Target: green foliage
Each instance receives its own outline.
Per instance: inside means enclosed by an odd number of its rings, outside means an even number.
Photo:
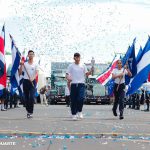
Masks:
[[[6,51],[6,55],[11,55],[11,52]]]

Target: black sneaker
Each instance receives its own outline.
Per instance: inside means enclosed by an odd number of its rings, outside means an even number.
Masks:
[[[121,120],[125,118],[122,116],[119,117],[120,121]]]
[[[114,109],[113,111],[113,115],[116,116],[117,116],[117,113]]]
[[[145,112],[149,112],[149,110],[147,109],[145,110],[143,111]]]
[[[28,112],[27,114],[27,118],[30,118],[30,114]]]
[[[28,113],[27,114],[27,118],[33,118],[32,114]]]

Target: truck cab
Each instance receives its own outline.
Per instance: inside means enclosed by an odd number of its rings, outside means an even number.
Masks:
[[[66,77],[65,79],[65,74],[60,71],[59,72],[57,71],[56,73],[56,71],[52,73],[51,76],[51,88],[50,93],[51,93],[48,99],[49,103],[51,104],[64,103],[65,101],[65,88],[67,84]]]
[[[88,103],[104,104],[108,104],[110,103],[110,99],[108,95],[107,88],[107,87],[100,84],[98,82],[96,79],[97,75],[92,76],[90,75],[86,80],[86,98],[85,103],[90,104]]]

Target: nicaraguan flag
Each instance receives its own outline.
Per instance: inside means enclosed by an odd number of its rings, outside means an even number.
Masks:
[[[21,55],[18,49],[15,44],[13,39],[11,35],[10,34],[11,44],[12,60],[12,64],[11,75],[10,80],[12,88],[15,89],[19,87],[20,83],[20,79],[19,75],[18,70],[20,63],[20,55]]]
[[[130,79],[134,77],[137,73],[137,64],[135,56],[135,39],[134,39],[132,44],[129,48],[127,52],[128,54],[127,59],[126,57],[126,61],[130,71],[131,71],[132,75],[130,78],[127,74],[125,77],[125,83],[127,86],[130,82]]]
[[[145,53],[146,51],[147,53],[147,49],[150,49],[150,43],[149,45],[150,37],[150,36],[149,36],[147,41],[144,47],[140,56],[139,57],[139,62]]]
[[[122,59],[122,65],[124,66],[128,61],[128,60],[130,57],[134,48],[136,40],[136,37],[133,41],[132,45],[128,47],[128,49],[125,55]]]
[[[143,52],[141,51],[143,51],[141,45],[137,55],[136,60],[137,64],[138,64],[141,58]]]
[[[142,52],[143,52],[142,55],[142,56],[138,64],[137,65],[137,73],[130,84],[129,85],[128,89],[127,94],[132,94],[137,90],[138,90],[143,83],[148,79],[148,77],[150,70],[150,37],[149,37],[147,42]]]

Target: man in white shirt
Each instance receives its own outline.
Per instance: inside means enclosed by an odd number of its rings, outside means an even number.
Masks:
[[[27,62],[21,61],[20,66],[21,64],[19,71],[19,75],[21,75],[23,71],[24,73],[23,89],[24,93],[26,106],[27,114],[27,118],[32,118],[32,117],[34,106],[35,89],[35,81],[36,83],[35,79],[38,72],[37,66],[34,62],[33,60],[34,56],[34,51],[30,50],[29,49],[28,54],[29,60]]]
[[[66,73],[66,77],[68,81],[68,84],[69,86],[71,82],[71,87],[69,87],[70,91],[71,104],[71,108],[72,118],[73,120],[77,120],[79,116],[80,119],[84,118],[83,117],[82,110],[85,97],[85,76],[87,76],[91,74],[91,71],[88,72],[86,67],[85,65],[80,63],[80,54],[75,52],[74,57],[75,62],[69,65],[68,69]]]

